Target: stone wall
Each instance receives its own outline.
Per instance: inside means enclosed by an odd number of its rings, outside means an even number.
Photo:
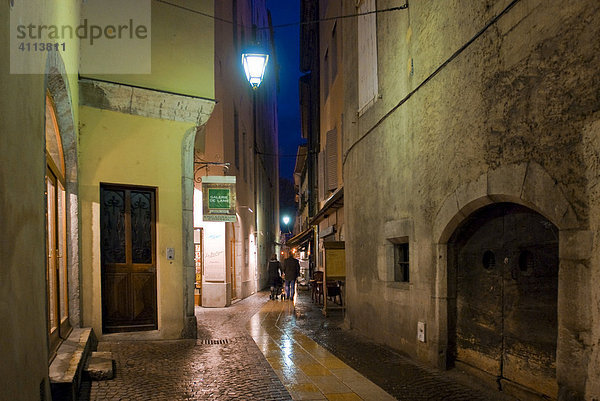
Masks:
[[[380,98],[363,114],[357,118],[356,51],[356,21],[344,22],[344,67],[346,71],[345,149],[344,172],[347,233],[348,323],[372,337],[431,364],[444,367],[447,359],[445,242],[464,218],[485,204],[508,201],[522,204],[544,215],[561,230],[559,288],[559,326],[557,373],[561,396],[598,396],[600,359],[593,347],[600,334],[592,323],[600,314],[596,301],[600,295],[591,285],[599,274],[594,232],[598,231],[598,139],[598,120],[600,81],[596,70],[600,59],[600,4],[582,1],[571,4],[555,1],[524,0],[475,2],[443,1],[410,2],[409,10],[378,14],[378,69]],[[392,283],[385,278],[390,266],[387,227],[410,240],[410,283]],[[420,320],[426,324],[426,342],[417,342],[417,324]],[[379,9],[398,5],[393,1],[381,1]]]

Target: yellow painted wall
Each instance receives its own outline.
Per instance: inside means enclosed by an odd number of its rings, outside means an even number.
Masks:
[[[157,276],[158,332],[139,332],[135,334],[141,338],[179,338],[183,325],[183,281],[181,153],[182,141],[185,132],[191,128],[192,124],[136,116],[82,106],[80,110],[80,185],[82,232],[82,275],[83,321],[85,326],[91,326],[100,338],[102,331],[100,257],[99,205],[100,183],[130,184],[157,187],[157,224]],[[167,261],[165,252],[167,247],[175,248],[175,261]]]
[[[10,63],[9,28],[11,18],[23,21],[37,19],[49,24],[70,23],[78,16],[78,0],[49,0],[42,2],[17,1],[11,10],[8,0],[0,4],[0,52],[0,148],[2,155],[2,166],[0,170],[0,215],[3,228],[0,233],[0,315],[2,322],[0,341],[0,387],[4,399],[17,400],[40,400],[40,384],[45,380],[45,388],[48,395],[48,354],[46,337],[45,222],[44,187],[45,166],[44,143],[44,107],[45,91],[43,74],[29,75],[10,75]],[[47,53],[30,54],[25,63],[44,72]],[[74,51],[61,56],[67,66],[78,65],[78,52]],[[70,78],[70,98],[77,104],[77,94],[76,75]]]
[[[151,74],[111,75],[86,75],[86,77],[188,95],[214,99],[214,19],[156,1],[151,1],[152,17],[151,23],[152,55]],[[214,0],[197,0],[192,2],[181,0],[172,0],[171,2],[210,15],[214,15]]]

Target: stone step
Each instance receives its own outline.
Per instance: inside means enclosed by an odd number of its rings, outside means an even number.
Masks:
[[[89,355],[97,346],[97,340],[91,328],[74,328],[69,336],[60,346],[55,357],[50,366],[49,373],[52,395],[52,400],[76,400],[80,385],[84,365]]]
[[[114,378],[114,362],[112,352],[92,352],[92,353],[84,369],[84,373],[92,380],[96,381],[109,380]]]

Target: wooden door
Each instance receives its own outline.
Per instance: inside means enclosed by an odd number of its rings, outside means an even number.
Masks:
[[[151,330],[157,329],[156,245],[155,222],[155,190],[151,188],[102,185],[100,197],[101,207],[101,248],[102,302],[103,333]]]
[[[455,359],[476,367],[497,377],[499,383],[514,382],[551,397],[557,397],[556,370],[558,259],[558,230],[542,216],[526,208],[512,204],[499,204],[482,209],[473,215],[455,234],[451,242],[454,248],[448,252],[455,257],[456,271],[456,285],[455,336],[454,340]]]

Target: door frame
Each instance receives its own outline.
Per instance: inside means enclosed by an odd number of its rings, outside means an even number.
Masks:
[[[45,136],[54,134],[56,156],[52,156],[46,143],[45,203],[46,253],[46,293],[47,315],[47,332],[49,351],[49,361],[53,359],[62,341],[66,339],[72,330],[70,319],[69,290],[69,278],[67,230],[68,209],[67,204],[67,191],[64,153],[61,134],[58,126],[56,106],[50,92],[47,90],[45,98],[45,115],[46,121]],[[52,204],[49,198],[49,185],[53,186],[54,190]],[[56,318],[56,326],[53,326],[51,319],[52,313]],[[51,215],[53,220],[53,227],[49,227]],[[52,280],[56,281],[53,289],[51,285]],[[52,127],[48,133],[48,125]],[[54,157],[58,158],[55,162]]]
[[[125,263],[115,263],[113,267],[123,267],[128,266],[133,271],[137,270],[134,265],[150,267],[153,272],[153,298],[154,304],[153,321],[150,323],[126,325],[107,327],[107,320],[105,314],[105,291],[108,289],[104,288],[106,269],[102,255],[102,247],[100,252],[101,304],[102,330],[103,334],[122,332],[147,331],[158,329],[158,263],[157,252],[158,248],[157,243],[156,227],[158,203],[158,188],[154,187],[137,185],[108,183],[101,182],[99,185],[100,201],[102,198],[102,193],[103,189],[122,191],[126,192],[124,203],[125,210],[124,215],[125,219],[124,223],[125,233]],[[152,243],[151,258],[151,263],[133,263],[131,245],[131,224],[130,193],[137,190],[148,191],[152,193],[151,211],[151,239]],[[131,308],[134,300],[128,299]],[[100,240],[102,243],[102,228],[100,231]],[[102,217],[102,204],[100,204],[100,212]],[[127,297],[132,297],[133,293],[129,292]]]

